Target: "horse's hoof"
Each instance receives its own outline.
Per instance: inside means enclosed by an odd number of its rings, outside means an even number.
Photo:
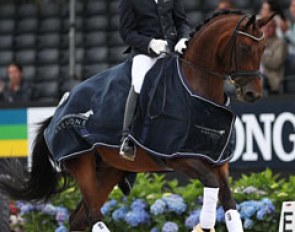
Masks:
[[[204,232],[199,223],[196,227],[195,226],[192,232]],[[210,232],[215,232],[215,231],[214,227],[213,229],[210,229]]]

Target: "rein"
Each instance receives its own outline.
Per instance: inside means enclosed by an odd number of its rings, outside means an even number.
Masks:
[[[236,46],[237,36],[239,35],[248,37],[258,42],[262,41],[264,39],[264,35],[260,36],[261,37],[256,37],[248,33],[241,31],[240,28],[241,25],[244,20],[249,18],[251,15],[247,14],[247,15],[242,16],[236,26],[226,47],[227,49],[230,45],[231,46],[231,50],[230,63],[229,67],[233,67],[232,61],[234,56],[235,60],[234,65],[235,69],[236,70],[232,72],[228,71],[223,74],[211,70],[207,68],[202,66],[183,59],[179,57],[179,60],[186,64],[190,67],[197,70],[208,73],[209,74],[223,79],[235,85],[237,85],[236,81],[234,80],[239,76],[253,76],[257,77],[261,79],[262,78],[262,74],[259,70],[251,71],[246,70],[240,71],[237,70]]]

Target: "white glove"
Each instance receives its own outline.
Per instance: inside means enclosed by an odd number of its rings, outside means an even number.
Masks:
[[[176,44],[174,49],[175,51],[176,52],[180,54],[183,54],[183,49],[184,51],[187,47],[186,43],[188,40],[187,38],[183,38],[179,40],[177,44]]]
[[[164,40],[158,39],[152,39],[149,45],[149,48],[158,55],[159,55],[163,52],[167,52],[168,42]]]

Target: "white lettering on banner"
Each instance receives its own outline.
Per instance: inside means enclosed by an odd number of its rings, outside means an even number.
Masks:
[[[243,114],[241,118],[237,117],[235,126],[236,130],[236,146],[234,152],[234,156],[231,161],[232,162],[236,161],[240,159],[244,161],[257,161],[260,153],[263,160],[267,161],[271,161],[274,155],[276,155],[278,159],[284,162],[290,162],[295,160],[295,115],[288,112],[280,113],[276,118],[275,114],[271,113],[259,114],[259,121],[255,114]],[[291,124],[293,133],[292,132],[287,136],[283,136],[283,130],[286,123]],[[283,137],[287,137],[292,146],[291,150],[286,151],[284,145]],[[258,150],[256,151],[254,148],[254,141],[256,142]]]
[[[236,139],[236,144],[233,159],[232,157],[231,162],[235,162],[236,161],[240,158],[243,153],[245,145],[245,133],[242,121],[241,120],[239,117],[236,117],[235,125]]]
[[[273,131],[274,131],[273,136],[274,149],[276,153],[280,159],[281,160],[285,162],[290,162],[294,160],[295,160],[295,134],[293,134],[289,135],[289,140],[293,145],[293,149],[288,153],[284,150],[283,143],[282,144],[283,127],[286,122],[290,122],[295,130],[295,115],[290,113],[283,113],[277,118]]]
[[[264,125],[264,129],[262,132],[261,128],[258,123],[255,115],[249,114],[244,114],[246,115],[242,115],[242,121],[245,122],[246,126],[246,154],[245,152],[243,156],[243,160],[248,161],[254,161],[258,159],[258,153],[253,151],[253,142],[254,138],[257,143],[259,149],[265,161],[270,161],[271,159],[272,148],[271,143],[271,123],[275,120],[275,116],[271,114],[261,114],[260,116],[260,120],[263,124]]]

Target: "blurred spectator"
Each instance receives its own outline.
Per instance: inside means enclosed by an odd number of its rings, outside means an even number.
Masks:
[[[273,14],[274,13],[276,13],[281,19],[285,20],[285,15],[282,8],[277,0],[264,0],[261,7],[260,12],[260,16],[263,17],[267,17]]]
[[[276,30],[277,37],[278,36],[282,38],[283,36],[283,31],[286,30],[287,26],[286,19],[284,12],[280,5],[278,0],[264,0],[261,7],[259,16],[263,18],[264,17],[268,17],[275,13],[277,16],[275,17],[275,21],[277,25]]]
[[[262,72],[265,76],[266,80],[265,79],[266,86],[270,94],[275,94],[280,92],[281,88],[281,83],[284,77],[284,63],[286,59],[287,55],[287,45],[283,39],[279,38],[276,34],[276,28],[277,26],[275,20],[271,20],[267,25],[262,28],[266,39],[266,47],[263,55],[262,56]]]
[[[217,7],[217,10],[226,9],[234,9],[235,7],[232,1],[230,0],[220,0]]]
[[[23,80],[23,72],[22,68],[19,64],[13,63],[14,64],[10,64],[7,68],[7,73],[9,81],[5,84],[1,79],[0,82],[0,101],[12,102],[29,101],[31,100],[32,90],[31,88],[25,80]]]
[[[285,30],[283,31],[285,32],[284,37],[288,44],[288,46],[289,52],[286,64],[286,74],[289,75],[294,75],[295,73],[295,0],[292,0],[290,6],[290,11],[291,17],[289,21],[288,22],[288,28]]]

